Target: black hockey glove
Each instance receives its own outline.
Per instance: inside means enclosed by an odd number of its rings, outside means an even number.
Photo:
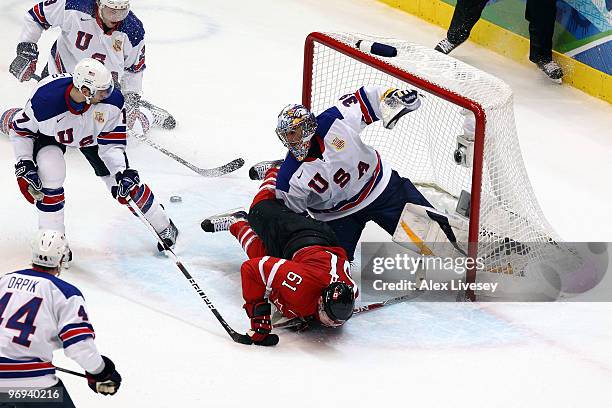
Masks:
[[[22,42],[17,45],[17,51],[16,49],[17,56],[12,62],[9,68],[9,72],[15,76],[20,82],[24,82],[30,80],[33,73],[35,73],[39,54],[36,43],[28,42]]]
[[[101,372],[97,374],[92,374],[86,371],[86,377],[88,382],[88,386],[95,392],[104,395],[114,395],[120,387],[122,380],[121,375],[116,371],[114,363],[106,356],[102,356],[105,365]]]
[[[276,334],[271,333],[272,328],[271,317],[271,305],[265,300],[254,305],[252,304],[246,304],[244,307],[251,320],[251,330],[246,334],[250,337],[254,344],[262,346],[273,346],[278,344],[279,338]]]
[[[116,181],[117,185],[112,187],[111,190],[113,197],[123,203],[133,189],[138,187],[140,183],[140,179],[137,170],[128,168],[122,172],[118,172],[115,176]]]
[[[42,191],[43,186],[39,177],[36,164],[30,160],[20,160],[15,166],[15,173],[20,191],[27,201],[33,204],[34,202],[43,200],[44,194]]]

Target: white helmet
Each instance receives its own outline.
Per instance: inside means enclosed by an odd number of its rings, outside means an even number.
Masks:
[[[102,19],[115,23],[119,22],[125,19],[129,13],[130,5],[130,0],[97,0],[98,6],[99,14]]]
[[[65,254],[67,251],[67,242],[65,236],[61,232],[53,230],[39,230],[36,234],[31,243],[32,255],[32,264],[50,268],[57,268],[62,264]]]
[[[85,58],[76,65],[73,75],[73,84],[81,93],[85,87],[89,92],[89,96],[85,95],[87,104],[91,104],[91,98],[97,95],[99,100],[103,100],[112,94],[114,87],[114,81],[111,73],[100,61],[90,58]]]

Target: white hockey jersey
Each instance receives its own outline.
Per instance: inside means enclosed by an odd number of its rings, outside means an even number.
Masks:
[[[9,131],[17,160],[33,160],[33,145],[35,137],[49,137],[66,146],[78,148],[99,145],[98,154],[112,175],[126,168],[125,150],[127,142],[124,100],[121,92],[115,89],[110,97],[95,105],[84,104],[83,110],[75,110],[74,102],[68,97],[73,86],[71,74],[57,74],[47,78],[39,83],[23,110],[16,114]]]
[[[0,276],[0,388],[18,388],[22,387],[45,388],[55,385],[57,381],[52,360],[54,350],[63,348],[66,356],[74,360],[85,370],[91,372],[99,372],[104,364],[94,342],[95,333],[90,321],[83,296],[76,287],[48,273],[27,269]]]
[[[142,93],[142,74],[145,67],[145,58],[144,29],[140,20],[130,11],[127,17],[113,30],[105,32],[98,13],[96,0],[46,0],[34,5],[24,17],[24,25],[19,41],[37,43],[43,31],[52,27],[61,27],[60,36],[51,48],[48,67],[50,74],[72,72],[78,62],[85,58],[94,58],[103,63],[122,84],[123,92]]]
[[[391,174],[391,168],[385,164],[376,150],[361,140],[360,133],[365,127],[381,118],[380,104],[382,96],[389,88],[376,86],[363,86],[355,93],[342,96],[336,105],[324,111],[316,117],[317,127],[308,157],[300,163],[289,152],[279,170],[276,182],[276,197],[281,200],[292,210],[299,213],[307,212],[316,219],[326,221],[337,219],[358,211],[370,204],[383,192],[389,181]]]

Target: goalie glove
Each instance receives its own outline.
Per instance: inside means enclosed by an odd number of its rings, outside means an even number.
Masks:
[[[17,45],[17,51],[16,49],[17,56],[12,62],[9,68],[9,72],[12,74],[21,82],[29,81],[35,72],[39,53],[38,54],[37,44],[32,42],[22,42]]]
[[[419,108],[421,104],[418,93],[414,90],[410,91],[406,90],[390,89],[383,95],[381,102],[381,110],[383,122],[383,126],[387,129],[392,129],[400,118],[406,114]]]

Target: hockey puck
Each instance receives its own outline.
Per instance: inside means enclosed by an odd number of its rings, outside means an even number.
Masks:
[[[170,202],[174,203],[178,203],[182,202],[182,200],[181,196],[174,195],[170,197]]]

